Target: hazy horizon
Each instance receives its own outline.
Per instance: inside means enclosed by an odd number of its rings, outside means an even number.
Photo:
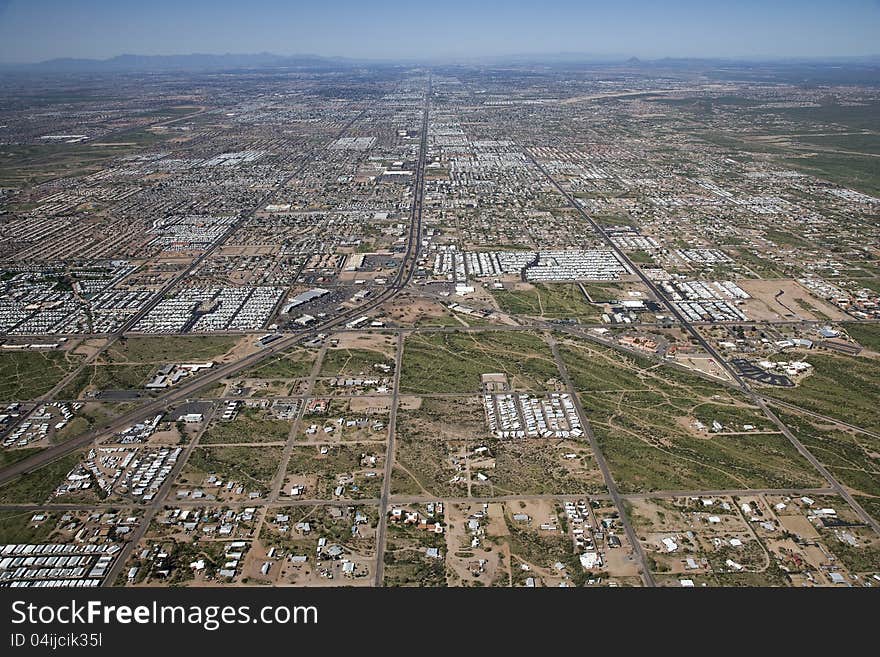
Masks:
[[[158,0],[148,3],[119,0],[82,0],[73,4],[59,0],[0,0],[0,63],[32,63],[58,58],[108,59],[123,54],[150,55],[225,54],[300,54],[384,61],[453,61],[499,57],[580,55],[596,57],[766,59],[814,59],[878,55],[876,34],[880,31],[880,2],[876,0],[780,0],[771,4],[747,0],[735,4],[688,0],[660,4],[642,0],[625,0],[615,3],[569,0],[485,2],[476,7],[460,0],[411,7],[382,0],[367,4],[345,0],[336,0],[320,4],[255,0],[245,4],[228,0],[177,2]]]

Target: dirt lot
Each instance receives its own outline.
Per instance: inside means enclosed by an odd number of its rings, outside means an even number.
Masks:
[[[364,398],[354,398],[350,400],[349,407],[351,411],[361,413],[365,412],[372,413],[388,412],[390,408],[390,398],[386,397],[366,397]]]
[[[713,358],[701,356],[692,356],[684,354],[679,354],[674,358],[674,362],[690,369],[724,380],[730,380],[730,376]]]
[[[253,337],[248,336],[241,339],[230,352],[222,356],[218,361],[222,363],[236,361],[258,351],[261,348],[257,346],[256,341]]]
[[[816,297],[794,280],[788,279],[743,279],[735,282],[753,297],[745,302],[744,311],[749,318],[756,320],[804,319],[809,320],[841,320],[847,317],[839,309]],[[782,290],[782,295],[775,297]]]
[[[79,355],[81,355],[86,358],[93,356],[96,353],[103,347],[106,341],[103,339],[92,339],[90,340],[85,340],[81,342],[72,349],[72,353]]]
[[[422,397],[414,396],[401,396],[399,399],[398,410],[418,410],[422,404]]]
[[[779,515],[780,523],[787,532],[797,535],[805,539],[814,539],[820,537],[815,528],[806,517],[799,515]]]
[[[431,325],[451,325],[460,324],[449,310],[437,301],[403,294],[398,296],[394,300],[383,305],[381,309],[386,320],[404,326]]]
[[[338,333],[330,336],[330,340],[338,340],[338,344],[332,349],[360,349],[378,351],[393,360],[396,348],[396,338],[391,335],[384,335],[380,333]]]

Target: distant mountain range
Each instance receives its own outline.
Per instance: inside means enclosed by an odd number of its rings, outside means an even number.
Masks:
[[[146,55],[124,54],[107,59],[63,58],[53,59],[31,64],[7,64],[2,68],[38,72],[143,72],[188,71],[272,68],[330,68],[355,65],[358,61],[339,57],[325,57],[307,54],[291,55],[277,55],[270,53],[246,54],[211,54],[196,53],[180,55]]]
[[[214,54],[195,53],[178,55],[147,55],[125,54],[106,59],[62,58],[27,64],[0,64],[0,70],[8,71],[58,73],[171,72],[232,70],[278,68],[323,69],[334,69],[368,65],[376,66],[404,64],[417,65],[458,65],[462,64],[503,65],[541,64],[550,65],[593,64],[618,65],[637,68],[707,66],[743,66],[765,64],[789,66],[798,65],[836,65],[877,66],[880,62],[880,56],[809,58],[667,58],[644,60],[624,55],[605,55],[580,53],[513,54],[481,57],[463,57],[447,59],[409,58],[400,61],[319,56],[310,54],[280,55],[269,53],[243,54]]]

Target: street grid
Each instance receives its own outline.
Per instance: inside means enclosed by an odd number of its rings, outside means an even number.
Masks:
[[[644,274],[640,268],[543,165],[524,148],[527,157],[602,243],[603,241],[675,317],[677,323],[726,371],[730,381],[695,373],[718,384],[743,392],[828,484],[820,487],[777,489],[661,490],[640,493],[621,492],[590,426],[590,415],[585,410],[558,350],[557,337],[574,336],[626,352],[626,347],[609,344],[588,331],[592,324],[558,326],[547,322],[529,321],[517,326],[428,327],[340,329],[346,321],[382,306],[410,286],[419,260],[423,234],[422,221],[427,143],[432,93],[430,77],[425,84],[421,137],[404,258],[393,282],[380,294],[303,332],[280,332],[281,337],[269,347],[230,363],[224,364],[118,416],[109,423],[0,470],[0,485],[94,443],[98,439],[182,402],[204,401],[211,409],[201,429],[184,446],[184,451],[154,499],[144,507],[139,523],[104,580],[104,586],[114,586],[159,510],[165,507],[205,506],[205,501],[174,499],[171,495],[174,484],[210,424],[229,397],[202,397],[202,391],[323,333],[365,335],[379,332],[395,337],[393,385],[388,394],[333,394],[333,399],[385,398],[391,403],[384,445],[386,449],[380,497],[354,500],[326,499],[281,499],[285,476],[293,449],[302,444],[320,445],[320,439],[306,443],[297,440],[307,400],[323,397],[314,390],[328,347],[322,344],[300,394],[264,399],[301,401],[286,441],[260,444],[284,447],[266,499],[215,503],[228,508],[258,506],[257,537],[270,509],[300,506],[342,506],[365,505],[377,508],[378,518],[372,585],[383,586],[388,515],[393,506],[434,502],[483,504],[523,500],[559,501],[589,499],[609,501],[618,511],[644,586],[656,585],[641,543],[628,517],[624,502],[636,499],[752,495],[833,495],[842,499],[868,527],[880,534],[880,525],[854,498],[847,488],[803,445],[772,409],[789,409],[880,438],[876,432],[805,409],[753,388],[728,362],[702,331],[713,323],[693,322],[681,313],[661,287]],[[455,331],[467,333],[518,331],[536,332],[548,344],[565,391],[571,395],[607,493],[521,495],[433,497],[391,494],[391,482],[395,459],[396,427],[407,338],[413,335]],[[239,218],[219,240],[164,286],[161,292],[117,332],[105,338],[103,346],[36,401],[49,400],[123,336],[133,337],[131,329],[162,297],[226,242],[238,226],[277,194],[284,185],[303,170],[314,152],[307,154],[301,167],[261,198],[251,212]],[[93,510],[119,508],[120,504],[71,504],[53,503],[0,504],[0,510]],[[744,326],[823,324],[802,321],[739,322]],[[336,140],[345,136],[367,110],[363,109],[336,134]],[[417,396],[455,399],[468,393],[426,393]],[[241,332],[221,332],[216,335],[249,335]],[[211,447],[223,447],[224,443],[211,443]]]

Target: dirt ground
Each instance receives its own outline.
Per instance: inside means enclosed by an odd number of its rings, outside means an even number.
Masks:
[[[779,520],[786,531],[799,536],[806,540],[820,538],[814,526],[810,523],[808,519],[802,515],[780,515]]]
[[[464,305],[468,305],[468,301],[478,301],[497,308],[494,297],[489,290],[480,285],[475,285],[475,292],[462,295],[453,294],[451,298],[464,301]]]
[[[415,297],[408,295],[404,297],[398,297],[393,301],[383,305],[382,310],[390,320],[404,326],[411,326],[421,323],[431,324],[433,320],[449,319],[452,315],[442,304],[435,300]],[[441,323],[437,321],[432,323]]]
[[[148,442],[149,444],[170,445],[178,445],[181,441],[181,434],[173,424],[168,430],[155,432],[150,438]]]
[[[522,513],[526,514],[532,518],[532,524],[536,526],[549,521],[556,522],[557,520],[555,505],[552,500],[541,499],[543,500],[527,500],[505,503],[505,507],[510,515]],[[500,521],[504,523],[503,516]]]
[[[398,409],[401,410],[418,410],[422,404],[422,398],[415,396],[402,396],[399,398]]]
[[[381,352],[393,360],[396,347],[396,338],[391,335],[383,335],[379,333],[340,333],[331,335],[330,339],[338,340],[338,345],[333,349],[360,349],[371,350]]]
[[[256,344],[256,340],[250,336],[246,336],[239,340],[231,350],[218,359],[221,363],[236,361],[260,350],[260,347]]]
[[[731,380],[730,376],[713,358],[701,356],[694,356],[682,354],[675,356],[674,361],[679,364],[690,369],[698,371],[722,380]]]
[[[182,252],[178,251],[163,253],[156,257],[151,263],[165,266],[170,265],[177,265],[183,268],[187,267],[192,262],[193,258],[199,255],[202,251],[196,250]]]
[[[487,533],[496,536],[504,536],[510,534],[504,519],[504,506],[499,503],[492,503],[488,505],[488,514]]]
[[[372,281],[378,278],[387,278],[394,273],[392,270],[381,269],[374,271],[341,272],[338,277],[339,282],[352,283],[357,280],[365,280]]]
[[[390,408],[390,397],[362,397],[360,398],[351,398],[349,405],[350,412],[365,413],[382,413],[387,412]]]
[[[815,320],[841,320],[846,318],[843,312],[826,302],[814,296],[797,282],[791,279],[744,279],[735,282],[753,297],[744,303],[744,311],[749,318],[759,321],[764,320],[796,319]],[[820,314],[812,313],[808,308],[816,309]],[[803,302],[806,308],[799,305],[798,300]],[[782,295],[777,298],[774,296],[781,291]]]
[[[106,341],[103,339],[93,339],[89,340],[84,340],[72,349],[72,353],[83,356],[87,358],[92,356],[100,350]]]
[[[639,567],[638,563],[632,556],[628,547],[621,547],[616,549],[610,549],[605,551],[605,568],[610,577],[639,577]]]

